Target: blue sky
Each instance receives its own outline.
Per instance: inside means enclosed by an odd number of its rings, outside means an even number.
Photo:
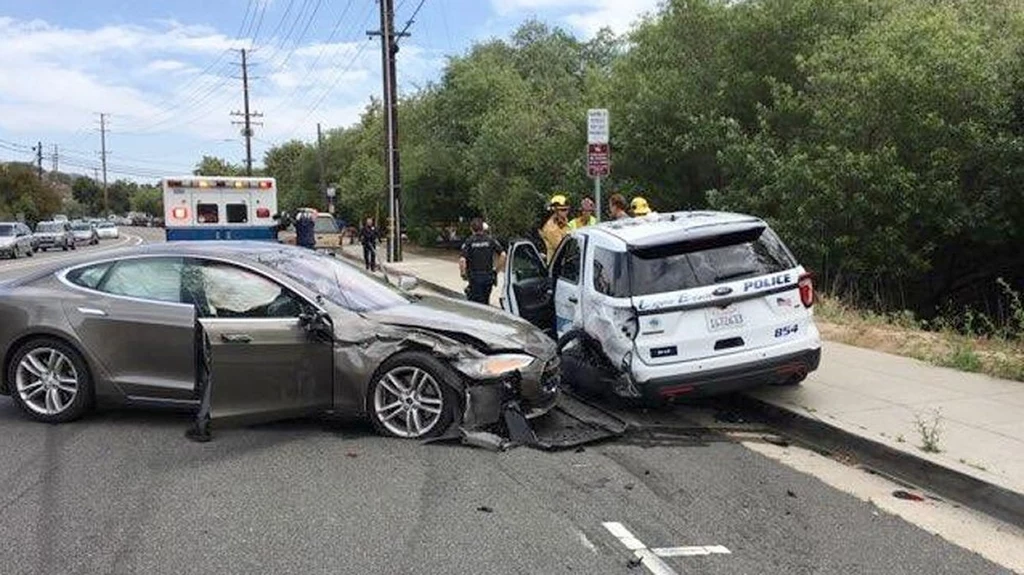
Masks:
[[[204,153],[239,162],[244,161],[244,143],[230,113],[243,108],[237,48],[251,48],[251,109],[265,114],[253,140],[254,163],[260,165],[265,149],[293,138],[313,141],[317,121],[326,128],[351,124],[371,98],[381,92],[379,39],[369,40],[365,31],[379,27],[379,7],[371,0],[0,0],[0,161],[30,160],[37,141],[46,151],[44,165],[49,170],[53,145],[58,146],[60,170],[90,174],[99,166],[99,112],[108,114],[108,176],[144,180],[189,172]],[[655,8],[658,0],[425,0],[402,46],[397,67],[402,92],[437,78],[447,55],[463,53],[476,41],[505,36],[526,18],[535,17],[586,38],[605,25],[623,33],[641,13]],[[404,26],[421,0],[396,0],[396,27]]]

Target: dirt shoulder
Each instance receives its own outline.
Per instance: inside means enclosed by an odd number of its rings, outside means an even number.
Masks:
[[[968,372],[982,373],[999,378],[1024,381],[1024,346],[1021,342],[994,338],[966,336],[949,330],[927,331],[907,316],[884,316],[852,309],[831,298],[821,298],[815,308],[816,322],[824,339],[922,360],[932,364]]]

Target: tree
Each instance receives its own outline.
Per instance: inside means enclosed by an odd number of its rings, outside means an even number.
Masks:
[[[245,174],[244,168],[220,158],[212,156],[204,155],[198,163],[193,171],[193,175],[202,176],[241,176]]]
[[[60,196],[52,187],[39,180],[35,168],[28,164],[8,163],[0,165],[0,218],[11,220],[21,216],[30,224],[51,217],[61,206]]]
[[[72,197],[76,201],[89,213],[98,213],[102,207],[103,192],[100,184],[91,178],[85,177],[81,177],[72,182]]]
[[[161,217],[164,212],[163,199],[163,194],[160,188],[149,186],[141,186],[131,195],[130,202],[132,211],[144,213],[156,217]]]

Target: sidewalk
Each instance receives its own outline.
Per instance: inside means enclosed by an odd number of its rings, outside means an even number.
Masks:
[[[1024,384],[932,366],[916,360],[832,342],[824,342],[821,366],[799,387],[766,387],[749,392],[746,396],[798,417],[868,441],[886,451],[898,453],[909,460],[929,462],[949,471],[1007,491],[1010,496],[1024,501]],[[460,298],[465,282],[459,277],[457,257],[422,256],[405,250],[402,263],[382,264],[387,273],[414,275],[427,287]],[[919,423],[929,428],[937,418],[939,426],[938,453],[927,453],[921,449],[923,441]],[[361,260],[361,251],[345,245],[345,255]],[[492,295],[492,305],[499,306],[500,284]]]

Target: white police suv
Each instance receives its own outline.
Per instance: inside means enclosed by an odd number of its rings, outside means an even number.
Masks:
[[[761,385],[799,383],[820,364],[821,339],[813,319],[814,292],[811,277],[765,221],[749,215],[702,211],[667,213],[615,221],[579,228],[565,238],[548,266],[532,243],[521,241],[510,245],[502,297],[502,308],[531,322],[557,338],[566,358],[574,357],[584,366],[599,366],[602,377],[580,382],[565,374],[572,385],[597,385],[620,396],[660,400],[722,393]]]

